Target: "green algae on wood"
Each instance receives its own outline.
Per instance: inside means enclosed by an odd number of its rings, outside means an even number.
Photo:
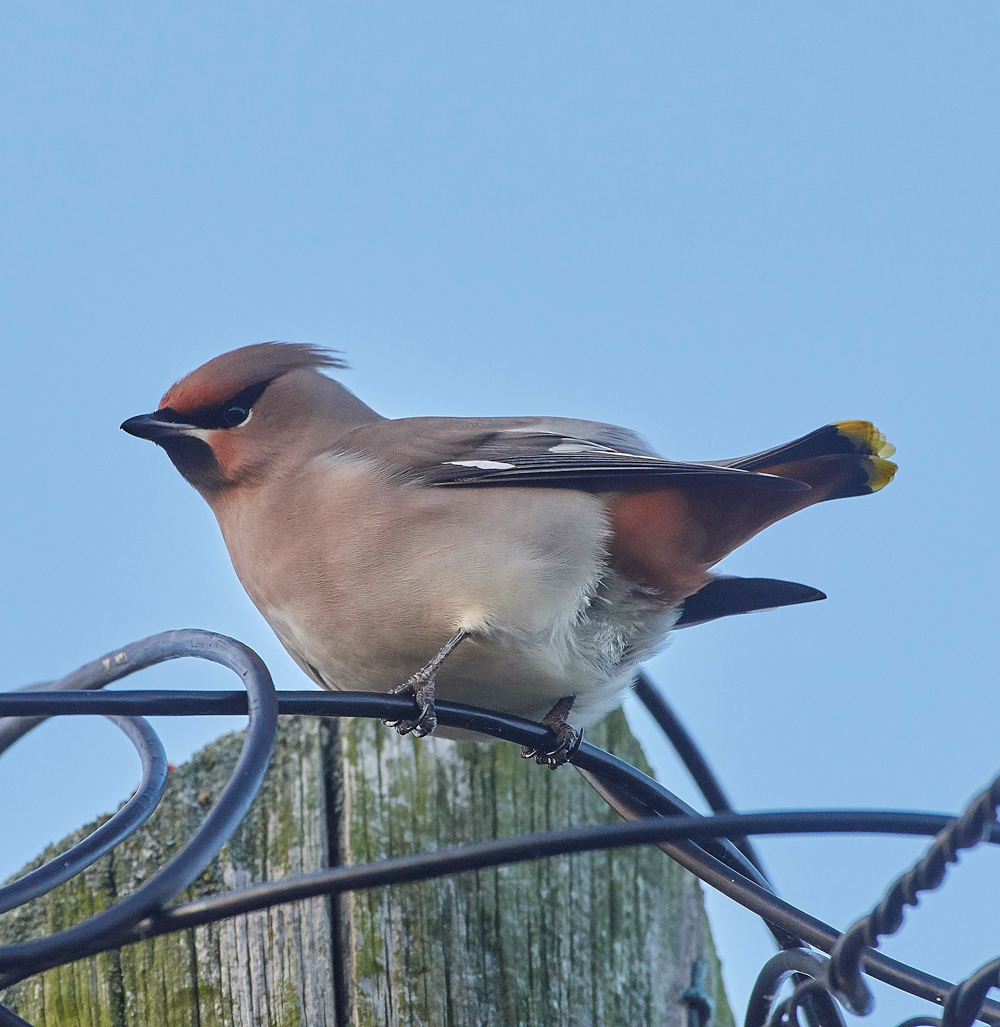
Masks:
[[[331,963],[329,900],[320,898],[278,907],[148,941],[45,973],[11,987],[0,1000],[37,1027],[228,1027],[234,1025],[335,1024],[334,996],[329,973],[315,971]],[[225,848],[178,901],[215,893],[255,881],[290,876],[325,865],[328,857],[325,809],[324,742],[328,729],[318,721],[291,719],[282,722],[272,763],[256,802]],[[89,907],[85,897],[94,881],[99,902],[130,893],[177,852],[204,816],[231,772],[243,738],[235,733],[210,744],[170,775],[164,800],[143,828],[78,878],[0,919],[0,943],[44,935],[58,910],[60,925],[82,919]],[[66,849],[86,830],[43,852],[38,864]]]
[[[588,1027],[686,1024],[686,1011],[680,999],[696,957],[707,956],[718,1027],[732,1024],[696,880],[654,848],[640,848],[573,855],[336,897],[292,903],[157,939],[57,968],[7,989],[0,1000],[37,1027],[412,1027],[416,1025]],[[376,722],[283,718],[271,767],[250,813],[219,855],[178,901],[313,870],[334,862],[354,863],[507,835],[617,819],[571,767],[553,773],[521,760],[515,746],[399,737]],[[170,775],[166,797],[145,827],[79,877],[0,919],[0,944],[39,937],[76,922],[135,889],[181,847],[211,805],[233,767],[243,734],[219,738]],[[589,740],[647,770],[638,745],[619,711],[588,733]],[[97,823],[48,848],[26,871],[71,846]]]
[[[729,1019],[697,882],[657,849],[637,848],[581,854],[463,874],[451,879],[363,892],[341,900],[350,921],[355,1005],[349,1021],[364,1027],[428,1024],[541,1025],[684,1024],[687,1015],[679,1000],[697,956],[709,956],[721,1025]],[[618,819],[584,781],[568,768],[552,773],[522,761],[515,746],[398,738],[375,721],[345,722],[341,734],[346,834],[349,840],[340,857],[360,862],[451,844]],[[619,711],[589,733],[590,740],[646,770],[641,751]]]

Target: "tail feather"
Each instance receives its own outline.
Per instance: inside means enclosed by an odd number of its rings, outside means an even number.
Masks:
[[[746,578],[724,575],[715,575],[710,582],[683,601],[680,615],[674,624],[674,629],[697,625],[728,616],[775,609],[780,607],[822,600],[827,597],[822,591],[799,583],[763,578]]]
[[[889,484],[898,468],[888,458],[894,451],[882,434],[868,421],[842,421],[824,427],[790,443],[763,452],[717,463],[749,471],[763,472],[808,484],[809,490],[785,492],[738,488],[734,484],[694,481],[645,492],[615,494],[609,501],[613,534],[610,549],[613,562],[630,578],[656,587],[667,602],[679,602],[703,588],[711,579],[708,569],[767,526],[797,511],[829,499],[871,494]]]
[[[815,488],[824,483],[831,483],[830,489],[823,499],[841,498],[874,493],[884,487],[894,478],[898,466],[888,459],[895,453],[895,447],[888,443],[884,434],[869,421],[847,420],[827,425],[789,443],[752,455],[720,462],[724,465],[740,469],[774,474],[803,481]]]

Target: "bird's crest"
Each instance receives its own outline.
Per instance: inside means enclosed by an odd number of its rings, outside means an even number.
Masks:
[[[167,407],[179,413],[188,413],[220,404],[251,386],[271,381],[293,370],[304,368],[345,368],[348,364],[333,352],[309,344],[269,342],[243,347],[223,354],[207,362],[171,386],[161,399],[160,410]]]

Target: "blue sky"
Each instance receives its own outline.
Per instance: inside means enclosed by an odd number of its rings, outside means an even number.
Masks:
[[[1000,766],[996,728],[998,261],[997,6],[988,3],[568,4],[40,3],[3,8],[0,257],[3,604],[0,639],[8,687],[59,675],[119,644],[171,627],[202,626],[238,636],[265,656],[281,688],[306,686],[238,586],[209,510],[157,450],[117,431],[124,417],[150,410],[171,381],[222,350],[274,338],[342,348],[354,367],[342,380],[384,415],[555,413],[628,424],[675,458],[715,458],[755,451],[839,418],[871,417],[899,448],[900,476],[883,494],[813,508],[753,539],[723,569],[804,581],[830,594],[824,603],[684,631],[650,669],[707,749],[741,809],[844,806],[957,810]],[[0,761],[0,789],[7,798],[0,875],[128,793],[138,772],[127,742],[102,722],[46,725]],[[918,840],[825,839],[769,840],[761,845],[784,896],[840,927],[867,910],[923,845]],[[885,950],[951,978],[969,972],[997,951],[996,853],[972,854]],[[753,917],[709,901],[736,1008],[770,950]],[[171,760],[180,761],[229,722],[160,722]],[[146,674],[143,684],[228,687],[217,669],[172,665]],[[891,1023],[922,1008],[880,989],[876,1022]],[[692,794],[674,763],[651,743],[650,753],[670,787]]]

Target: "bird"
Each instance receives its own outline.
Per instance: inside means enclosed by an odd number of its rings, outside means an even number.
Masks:
[[[120,428],[157,444],[214,511],[239,581],[298,666],[322,689],[402,693],[413,698],[414,716],[390,722],[400,734],[428,735],[436,728],[435,698],[489,708],[544,724],[551,731],[549,746],[521,753],[553,769],[569,760],[587,727],[618,705],[644,662],[662,648],[671,631],[731,615],[824,599],[822,591],[794,582],[713,574],[715,564],[775,521],[821,501],[876,493],[893,479],[893,448],[869,420],[839,421],[761,453],[718,461],[678,461],[661,457],[633,430],[595,421],[546,416],[385,418],[328,374],[347,367],[338,353],[303,343],[268,342],[244,346],[213,358],[170,386],[154,413],[128,418]]]

